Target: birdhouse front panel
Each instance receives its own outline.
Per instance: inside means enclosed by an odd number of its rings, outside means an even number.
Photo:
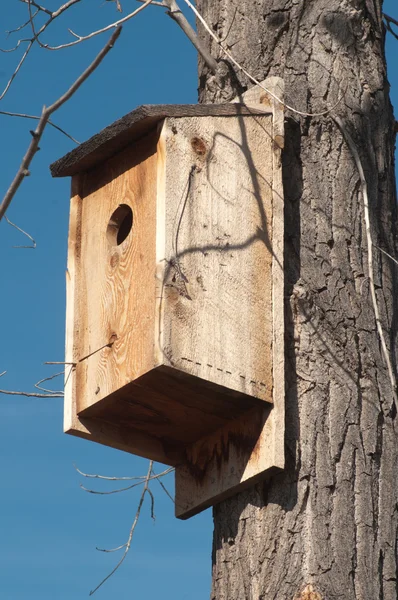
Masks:
[[[156,136],[149,136],[111,159],[80,176],[80,206],[78,252],[75,247],[75,286],[79,292],[74,314],[76,346],[75,355],[76,400],[79,413],[102,400],[154,367],[154,338],[153,329],[156,300],[155,296],[156,202],[156,181],[157,173]]]

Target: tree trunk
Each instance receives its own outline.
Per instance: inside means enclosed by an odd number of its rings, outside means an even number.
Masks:
[[[283,158],[285,203],[286,285],[286,469],[269,480],[214,507],[213,587],[212,598],[219,600],[334,600],[398,600],[397,570],[398,450],[396,409],[392,385],[381,348],[371,296],[363,190],[352,152],[330,113],[320,117],[303,117],[287,109],[285,150]],[[394,164],[394,121],[388,93],[380,0],[197,0],[198,9],[215,32],[231,49],[232,54],[258,81],[274,74],[285,79],[287,104],[307,113],[319,113],[334,106],[333,113],[340,116],[355,143],[367,179],[374,259],[373,268],[378,306],[392,363],[395,369],[397,310],[397,266],[379,248],[397,257]],[[245,75],[227,61],[218,47],[199,23],[199,31],[214,56],[220,59],[218,74],[212,75],[200,60],[200,102],[226,102],[252,85]]]

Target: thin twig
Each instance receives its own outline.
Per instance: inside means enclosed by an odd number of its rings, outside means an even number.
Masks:
[[[368,273],[375,320],[383,354],[387,368],[392,389],[393,398],[396,406],[398,406],[397,385],[391,358],[387,348],[384,332],[382,327],[379,309],[377,301],[375,284],[374,279],[373,252],[373,246],[370,217],[368,192],[366,179],[361,161],[354,141],[348,132],[340,116],[332,115],[333,119],[339,128],[350,150],[355,162],[361,182],[364,210],[364,216],[366,233],[368,257]]]
[[[14,29],[10,30],[6,30],[7,37],[13,33],[17,33],[19,31],[20,31],[26,27],[30,24],[30,17],[26,22]],[[40,11],[38,8],[36,12],[33,16],[34,19],[36,16]],[[33,1],[32,4],[34,4]]]
[[[33,45],[33,41],[31,40],[30,40],[27,47],[22,56],[18,64],[6,85],[3,91],[0,95],[0,100],[2,100],[8,91],[12,83],[20,70],[28,55]]]
[[[189,0],[184,0],[187,5],[189,6],[206,30],[219,46],[223,52],[237,68],[245,74],[249,79],[251,81],[265,91],[278,102],[287,109],[298,115],[306,117],[318,117],[330,114],[337,106],[341,101],[344,95],[343,93],[334,105],[328,110],[318,113],[309,113],[300,111],[289,105],[267,88],[258,80],[249,73],[241,64],[236,61],[227,48],[225,48],[220,39],[216,36],[202,16]]]
[[[385,20],[392,23],[397,26],[398,26],[398,20],[395,19],[389,15],[388,15],[385,13],[382,14],[382,15]]]
[[[117,27],[119,27],[126,22],[137,15],[153,2],[151,0],[146,0],[144,4],[131,13],[124,17],[98,30],[94,31],[87,35],[81,36],[69,29],[70,33],[78,39],[74,41],[56,46],[51,46],[47,44],[42,43],[39,38],[41,32],[38,32],[35,37],[35,38],[40,46],[48,50],[58,50],[73,46]]]
[[[0,101],[4,97],[25,61],[36,40],[36,36],[40,36],[54,20],[62,14],[72,6],[80,2],[82,0],[69,0],[69,1],[60,6],[58,10],[52,12],[42,7],[40,7],[43,12],[50,15],[49,19],[44,23],[37,33],[35,33],[31,39],[21,39],[13,49],[7,50],[0,49],[3,52],[10,52],[14,51],[23,43],[28,43],[27,47],[9,80],[0,96]],[[34,32],[34,24],[32,27],[31,13],[30,9],[31,5],[38,7],[38,5],[32,0],[20,0],[24,3],[28,5],[29,15],[29,21]]]
[[[167,8],[166,4],[163,3],[165,2],[157,1],[153,0],[151,4],[155,6],[164,7],[162,8]],[[144,0],[136,0],[139,2],[143,3],[146,1]]]
[[[174,504],[175,503],[175,499],[174,498],[169,492],[164,484],[161,480],[162,479],[157,479],[158,482],[166,494],[171,500]]]
[[[96,548],[97,551],[106,553],[110,553],[115,552],[122,549],[123,548],[125,548],[127,544],[127,542],[115,548],[108,549],[97,547]]]
[[[46,398],[55,398],[62,397],[65,395],[62,393],[47,393],[43,394],[39,393],[32,393],[20,391],[12,391],[0,389],[0,394],[11,395],[23,396],[27,397]]]
[[[104,0],[107,2],[113,2],[117,5],[116,6],[117,11],[121,13],[122,12],[122,8],[121,4],[119,0]]]
[[[85,478],[89,478],[98,479],[109,481],[120,481],[141,480],[145,480],[147,476],[122,477],[115,477],[105,476],[97,474],[88,474],[82,471],[75,465],[73,465],[76,471]],[[174,471],[174,467],[170,467],[155,477],[162,477]]]
[[[32,138],[31,142],[13,181],[6,193],[0,207],[0,221],[6,212],[15,194],[25,177],[30,174],[29,169],[30,164],[39,147],[39,143],[49,119],[51,115],[61,106],[68,101],[84,82],[99,65],[111,49],[119,36],[122,28],[118,27],[104,47],[89,66],[72,85],[61,97],[48,107],[43,107],[42,114],[35,131],[32,132]]]
[[[124,480],[128,479],[132,480],[136,480],[136,482],[126,487],[108,491],[100,491],[87,488],[80,483],[80,488],[88,493],[99,495],[110,495],[127,491],[141,485],[147,481],[147,476],[142,477],[122,478],[107,478],[99,476],[92,476],[98,478],[109,480]],[[171,472],[174,469],[167,469],[166,471],[157,475],[153,475],[148,479],[153,480],[158,480],[162,477]],[[80,474],[81,472],[75,467]]]
[[[70,367],[68,374],[65,378],[64,385],[64,390],[66,387],[70,377],[76,366],[76,365],[72,363],[71,362]]]
[[[376,248],[381,252],[391,259],[394,263],[398,265],[398,260],[396,259],[390,254],[375,244],[373,244],[375,248]]]
[[[65,372],[63,371],[42,379],[37,382],[34,386],[35,387],[40,390],[49,393],[58,393],[62,395],[63,395],[63,391],[56,391],[47,389],[40,386],[41,383],[51,380],[64,374]]]
[[[135,528],[138,522],[141,510],[145,497],[145,496],[149,489],[149,482],[151,478],[152,471],[153,465],[153,461],[150,461],[145,483],[140,499],[136,513],[135,518],[131,527],[128,539],[125,546],[124,545],[119,548],[125,547],[125,550],[121,558],[117,564],[111,572],[90,592],[90,596],[94,594],[119,568],[124,561],[130,548]]]
[[[36,242],[32,236],[22,229],[16,225],[16,224],[9,220],[9,219],[5,214],[5,218],[8,224],[16,229],[26,236],[32,241],[32,245],[28,246],[24,246],[20,245],[16,246],[12,246],[15,248],[34,249],[36,248]]]
[[[42,364],[49,365],[69,365],[76,366],[76,363],[74,362],[53,361],[47,361]]]
[[[0,390],[0,394],[1,393],[8,395],[17,395],[29,397],[46,398],[50,398],[63,397],[65,393],[61,392],[55,392],[51,390],[43,390],[47,393],[36,393],[15,391],[5,390]],[[44,381],[52,379],[60,374],[59,373],[52,376],[43,379],[37,382],[34,386],[38,389],[44,389],[40,387],[40,383],[44,382]],[[3,371],[0,375],[1,378],[7,371]]]
[[[19,0],[23,3],[28,4],[30,1],[30,4],[39,10],[51,16],[53,15],[52,11],[42,6],[35,2],[35,0]],[[79,0],[78,0],[76,1],[81,1]]]
[[[15,52],[19,47],[22,43],[30,42],[32,40],[28,39],[20,39],[14,47],[8,49],[0,48],[0,52],[4,53],[8,53]]]
[[[391,25],[391,23],[396,24],[394,25],[398,26],[398,22],[384,14],[385,22],[386,27],[389,32],[398,40],[398,35],[393,29]]]
[[[154,495],[153,494],[149,487],[147,491],[150,496],[151,500],[151,517],[154,521],[156,520],[155,515],[154,509],[155,505]]]
[[[124,492],[139,486],[145,482],[145,480],[143,480],[126,487],[108,491],[100,491],[87,488],[81,484],[79,486],[82,490],[88,493],[96,495],[112,495],[118,493]]]
[[[29,115],[24,113],[19,113],[4,111],[0,111],[0,115],[30,119],[36,120],[40,120],[40,116],[33,115]],[[78,145],[81,143],[78,141],[64,130],[60,127],[52,122],[51,120],[48,120],[48,124],[63,134],[76,144]]]

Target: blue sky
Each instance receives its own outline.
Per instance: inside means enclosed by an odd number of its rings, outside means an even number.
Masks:
[[[88,594],[114,566],[118,556],[96,552],[95,547],[114,547],[126,541],[140,492],[135,491],[109,496],[96,496],[82,492],[73,463],[86,472],[118,476],[146,474],[147,462],[133,456],[62,434],[62,400],[0,396],[0,459],[2,479],[0,502],[0,597],[6,600],[59,600],[87,598]],[[55,372],[52,367],[43,366],[44,361],[62,361],[64,354],[65,276],[70,182],[66,179],[51,180],[48,165],[72,148],[72,142],[48,127],[32,166],[32,176],[25,180],[8,213],[9,218],[32,235],[37,242],[36,250],[13,249],[13,245],[26,244],[26,239],[3,221],[0,225],[0,266],[2,277],[2,331],[0,353],[0,371],[8,371],[0,380],[0,388],[31,390],[34,382]],[[175,24],[158,7],[150,7],[125,27],[117,44],[100,67],[69,103],[54,116],[54,120],[81,142],[141,103],[196,103],[196,53]],[[152,598],[201,600],[209,596],[210,583],[212,523],[210,510],[184,523],[175,519],[173,505],[156,484],[156,523],[151,522],[148,506],[144,507],[129,556],[119,572],[97,592],[96,598],[124,600],[141,597]],[[37,50],[33,52],[1,104],[1,110],[40,114],[42,106],[55,100],[93,58],[106,39],[102,36],[74,48],[56,52]],[[120,17],[113,3],[100,0],[88,0],[79,4],[50,30],[47,42],[69,41],[67,26],[82,35]],[[0,116],[2,139],[0,195],[6,190],[29,143],[33,124],[21,119]],[[14,0],[3,0],[2,29],[11,29],[21,24],[26,17],[26,6]],[[5,85],[20,54],[0,54],[0,87]],[[398,41],[388,39],[388,52],[393,98],[397,104],[397,73],[393,63],[398,51]],[[386,0],[385,11],[398,18],[394,0]],[[0,46],[11,47],[13,39],[0,34]],[[120,0],[125,11],[139,5],[132,0]],[[47,6],[54,10],[59,4],[59,0],[47,0]]]
[[[135,513],[139,490],[108,496],[96,496],[82,492],[73,462],[83,471],[116,476],[145,475],[148,461],[115,450],[62,434],[62,399],[36,399],[0,396],[0,457],[2,478],[0,508],[0,597],[5,600],[85,598],[117,562],[118,555],[96,552],[95,547],[115,547],[125,542]],[[73,142],[48,127],[32,166],[32,176],[25,181],[8,213],[9,218],[32,235],[37,242],[36,250],[13,249],[13,245],[24,244],[27,240],[3,221],[0,226],[0,260],[2,276],[2,344],[0,350],[0,371],[8,371],[0,380],[0,388],[31,390],[33,382],[56,371],[56,367],[42,366],[44,361],[62,361],[64,356],[65,276],[70,180],[50,178],[48,165],[73,147]],[[53,120],[82,141],[142,103],[196,103],[196,56],[194,50],[161,8],[150,7],[124,28],[120,39],[99,69]],[[210,510],[184,523],[174,518],[174,505],[154,481],[156,522],[150,520],[149,505],[144,507],[129,556],[119,572],[97,592],[95,597],[129,599],[136,597],[186,599],[194,600],[208,597],[210,586],[212,526]],[[91,61],[107,38],[103,36],[76,48],[56,52],[42,51],[33,53],[1,104],[0,110],[39,114],[42,106],[55,100]],[[84,34],[120,17],[114,4],[91,0],[71,9],[70,18],[55,26],[48,42],[70,39],[66,27]],[[30,140],[32,122],[0,116],[3,141],[1,179],[1,196],[7,188]],[[14,0],[7,0],[3,10],[2,29],[11,29],[23,22],[27,8]],[[0,54],[0,84],[3,89],[17,58],[15,54]],[[121,0],[124,10],[139,5],[131,0]],[[11,39],[3,35],[0,42],[1,47],[11,47]],[[61,3],[53,0],[46,5],[53,9]],[[169,486],[173,492],[173,481],[170,477]]]

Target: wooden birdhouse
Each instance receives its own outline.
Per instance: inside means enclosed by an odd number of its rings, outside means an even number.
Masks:
[[[255,482],[274,467],[284,467],[283,193],[281,171],[281,150],[283,142],[283,106],[263,89],[255,88],[239,103],[212,105],[142,106],[91,138],[51,166],[53,177],[72,176],[67,282],[65,426],[66,432],[176,467],[176,515],[184,519]],[[280,80],[273,78],[264,83],[281,97]]]

